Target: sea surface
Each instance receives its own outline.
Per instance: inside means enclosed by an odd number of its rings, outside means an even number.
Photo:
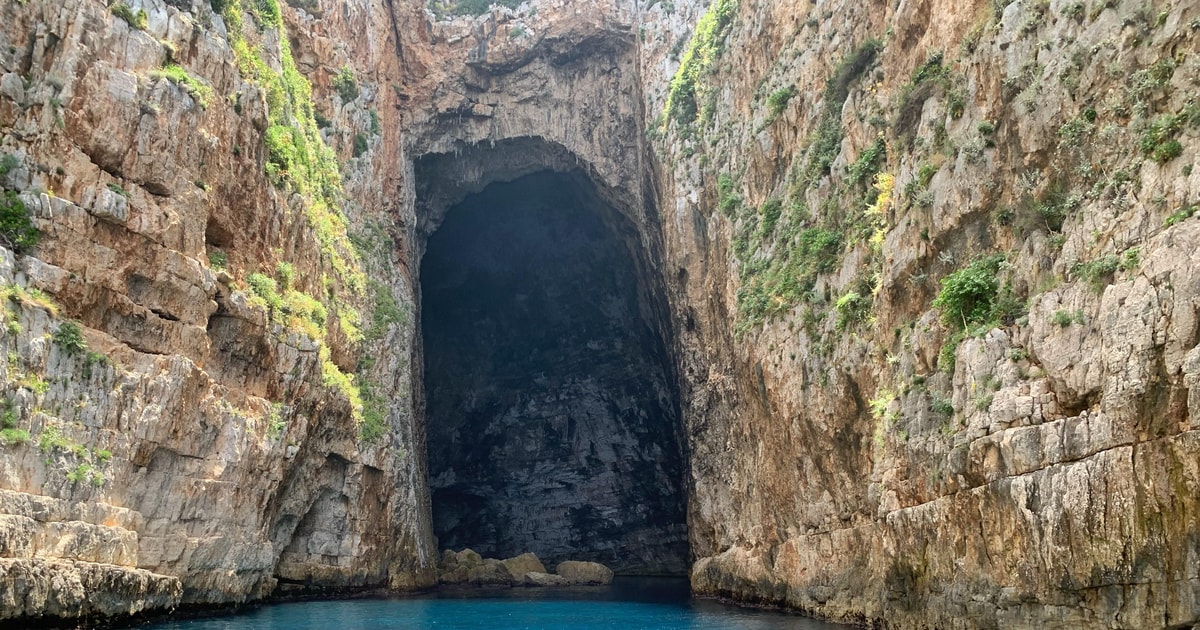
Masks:
[[[489,590],[467,589],[445,589],[417,596],[386,599],[363,599],[275,604],[228,616],[174,621],[139,627],[159,630],[519,630],[563,629],[574,630],[769,630],[834,630],[848,628],[786,613],[741,608],[689,597],[686,580],[655,578],[618,578],[611,587],[578,587],[554,589],[521,588]]]

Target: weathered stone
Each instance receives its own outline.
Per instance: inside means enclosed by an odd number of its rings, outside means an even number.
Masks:
[[[601,564],[593,562],[573,561],[565,561],[558,564],[555,573],[573,584],[596,584],[603,585],[611,583],[614,575],[612,570]]]
[[[455,558],[458,566],[470,568],[478,566],[484,563],[484,560],[480,554],[471,549],[464,549],[455,554]]]
[[[91,214],[99,219],[119,224],[125,223],[128,217],[128,209],[129,203],[126,196],[106,186],[102,187],[96,186],[85,191],[81,205],[86,208]]]
[[[49,616],[65,618],[90,617],[119,617],[145,612],[166,611],[179,604],[183,592],[178,578],[154,574],[146,570],[83,562],[0,558],[0,619]]]
[[[515,583],[513,574],[508,570],[503,562],[495,559],[487,558],[480,564],[467,567],[467,582],[473,585],[484,586],[509,586]]]
[[[557,575],[540,572],[528,572],[523,575],[523,583],[526,586],[543,587],[563,586],[571,584],[571,581],[564,577]]]
[[[515,557],[506,559],[502,561],[505,566],[514,577],[519,579],[524,575],[528,573],[546,573],[546,568],[537,556],[532,553],[525,553]]]

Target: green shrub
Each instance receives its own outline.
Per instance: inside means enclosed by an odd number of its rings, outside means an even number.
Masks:
[[[359,432],[359,441],[368,444],[376,443],[389,432],[388,411],[387,401],[373,392],[373,388],[366,386],[366,381],[363,381],[363,411],[361,420],[358,426]]]
[[[1003,255],[992,255],[974,261],[967,267],[951,274],[941,281],[942,289],[932,305],[941,309],[943,323],[954,330],[961,330],[986,321],[992,317],[999,285],[997,275],[1000,265],[1004,260]]]
[[[108,183],[106,186],[109,190],[128,199],[131,194],[120,185],[116,183]]]
[[[723,53],[725,40],[737,9],[737,0],[714,0],[697,24],[696,30],[683,56],[678,70],[670,83],[669,93],[664,109],[666,115],[682,125],[694,122],[700,110],[700,103],[704,102],[706,88],[700,83]]]
[[[451,5],[448,11],[454,15],[468,15],[477,16],[488,12],[493,5],[516,9],[524,0],[459,0]]]
[[[18,428],[5,428],[0,430],[0,445],[17,445],[29,442],[31,438],[29,431]]]
[[[853,185],[870,182],[878,172],[882,162],[886,159],[886,144],[882,138],[878,138],[875,142],[861,153],[858,158],[848,169],[848,180]]]
[[[953,416],[955,412],[952,401],[948,398],[934,393],[931,397],[930,408],[931,412],[948,417]]]
[[[298,291],[289,291],[282,299],[281,310],[285,315],[296,318],[300,318],[302,322],[293,322],[289,320],[289,327],[311,330],[306,324],[310,323],[318,327],[315,334],[309,335],[317,340],[323,337],[323,328],[328,317],[327,309],[320,301],[305,293]]]
[[[1182,146],[1175,137],[1181,129],[1185,120],[1184,115],[1164,114],[1154,119],[1143,132],[1140,144],[1143,153],[1150,157],[1160,164],[1170,161],[1182,154]]]
[[[334,78],[332,84],[333,87],[344,104],[355,100],[359,97],[359,90],[357,82],[352,70],[347,67],[342,67]]]
[[[821,121],[809,147],[802,179],[808,183],[814,182],[830,172],[830,168],[840,152],[844,131],[841,124],[841,111],[849,95],[850,86],[873,65],[878,52],[882,49],[882,43],[875,39],[868,39],[841,61],[827,81],[823,95],[823,112]]]
[[[144,10],[139,10],[135,13],[128,5],[123,2],[118,2],[110,8],[111,13],[126,22],[132,27],[139,30],[145,30],[148,25],[148,16]]]
[[[283,432],[287,425],[287,422],[283,415],[284,408],[282,403],[275,402],[271,404],[268,419],[267,436],[273,439],[278,438]]]
[[[1193,204],[1188,204],[1181,207],[1164,221],[1165,227],[1170,227],[1195,215],[1200,211],[1200,206]]]
[[[282,23],[282,15],[277,0],[252,0],[249,4],[248,9],[252,16],[261,25],[268,27],[279,27]]]
[[[360,132],[355,135],[353,145],[353,156],[356,158],[360,157],[369,150],[369,145],[367,136]]]
[[[88,347],[86,341],[83,336],[81,327],[77,323],[70,321],[63,321],[52,335],[53,342],[61,348],[70,356],[74,356],[86,353]]]
[[[106,367],[112,365],[111,359],[107,356],[99,352],[88,351],[85,356],[83,366],[82,374],[85,379],[89,379],[92,377],[93,369],[97,365]]]
[[[737,212],[741,205],[742,200],[740,195],[735,190],[736,184],[732,178],[727,174],[723,173],[718,176],[718,207],[726,216],[732,218]]]
[[[5,191],[0,199],[0,238],[5,246],[17,253],[24,253],[36,246],[40,236],[39,231],[35,228],[28,212],[19,195],[14,191]]]
[[[221,271],[227,269],[228,265],[228,256],[224,251],[218,250],[212,250],[208,255],[210,266],[215,270]]]
[[[838,314],[836,325],[839,330],[843,330],[854,324],[864,321],[869,317],[872,301],[869,296],[865,296],[856,291],[852,290],[839,297],[835,304],[835,309]]]
[[[293,289],[295,277],[295,268],[290,262],[280,261],[276,266],[276,274],[281,288],[286,291]]]
[[[782,202],[778,199],[773,198],[767,200],[759,209],[760,220],[759,229],[760,235],[764,237],[771,235],[782,214]]]
[[[265,307],[272,311],[277,311],[281,309],[283,304],[282,298],[278,292],[278,286],[275,280],[269,276],[258,272],[250,274],[247,278],[247,282],[252,292],[260,301],[260,305]]]
[[[1183,148],[1180,142],[1175,139],[1170,139],[1158,145],[1150,154],[1150,157],[1160,164],[1168,162],[1180,156],[1183,152]]]
[[[39,436],[38,447],[41,452],[46,454],[56,451],[61,451],[76,452],[72,448],[73,442],[66,437],[58,426],[54,425],[47,425]]]
[[[939,370],[946,373],[953,373],[956,362],[956,355],[958,347],[966,337],[966,330],[956,330],[949,336],[940,349],[937,364]]]
[[[23,444],[30,440],[30,435],[28,431],[16,427],[18,417],[17,412],[12,402],[6,400],[3,405],[4,410],[0,417],[0,446]]]
[[[1064,310],[1057,310],[1052,317],[1052,323],[1063,328],[1068,327],[1075,322],[1075,317],[1070,311]]]
[[[5,154],[0,157],[0,179],[6,178],[8,174],[20,166],[20,160],[15,156],[11,154]]]
[[[1094,291],[1098,293],[1111,283],[1115,274],[1118,270],[1127,271],[1135,269],[1140,264],[1140,250],[1135,248],[1126,251],[1123,256],[1109,255],[1083,263],[1077,263],[1072,269],[1072,273],[1089,283]]]
[[[767,100],[768,109],[770,118],[774,119],[784,111],[791,100],[797,94],[797,90],[795,86],[789,86],[775,91],[770,94]]]
[[[892,402],[898,398],[896,392],[886,388],[881,388],[877,393],[876,397],[870,400],[868,404],[872,415],[877,421],[891,422],[898,419],[898,414],[895,412],[888,412]]]
[[[190,95],[201,107],[207,108],[213,96],[213,89],[188,73],[184,68],[176,64],[169,64],[151,73],[154,78],[164,78],[177,85]]]

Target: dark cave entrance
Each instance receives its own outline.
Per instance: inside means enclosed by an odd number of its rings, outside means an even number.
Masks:
[[[545,171],[488,186],[451,207],[429,239],[421,264],[421,303],[428,466],[434,531],[441,548],[472,548],[486,556],[504,558],[528,551],[536,552],[549,567],[565,558],[601,561],[621,573],[685,573],[687,566],[686,504],[678,395],[662,330],[647,279],[629,220],[603,201],[586,176]]]

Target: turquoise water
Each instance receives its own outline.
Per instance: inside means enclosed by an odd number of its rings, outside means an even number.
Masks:
[[[611,588],[539,589],[509,589],[493,591],[445,591],[418,597],[394,599],[368,599],[293,603],[265,606],[246,613],[209,619],[176,621],[147,627],[157,630],[535,630],[548,629],[591,630],[774,630],[832,630],[846,627],[824,623],[795,615],[739,608],[712,602],[692,600],[687,595],[686,584],[680,581],[620,580]]]

